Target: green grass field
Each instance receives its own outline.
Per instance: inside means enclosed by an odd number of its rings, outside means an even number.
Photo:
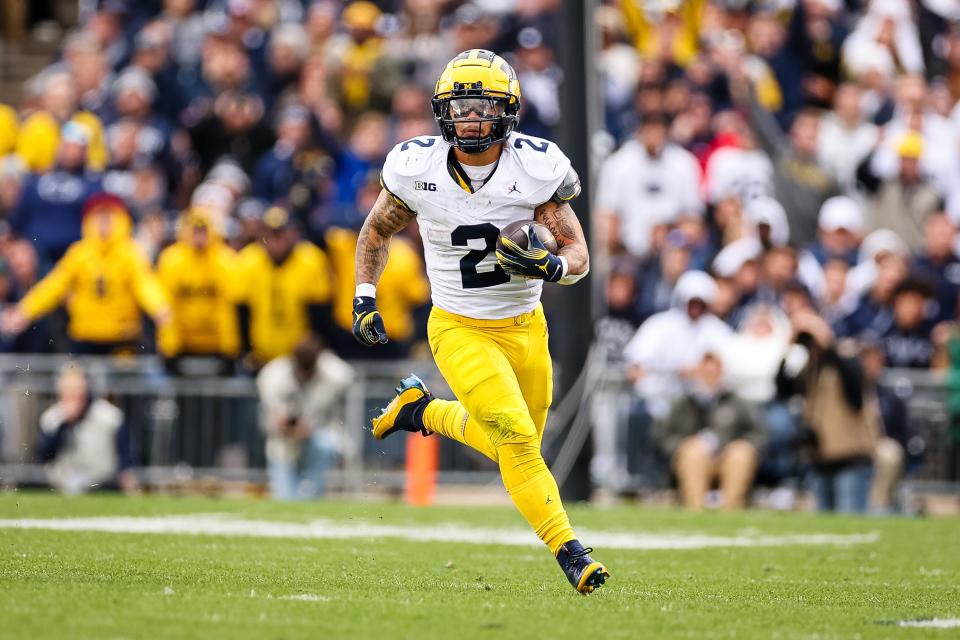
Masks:
[[[378,536],[378,526],[442,536],[443,528],[523,531],[520,517],[507,508],[435,508],[418,510],[395,504],[325,502],[301,504],[152,497],[140,499],[106,496],[66,499],[43,493],[0,493],[0,638],[421,638],[742,638],[944,638],[960,636],[960,629],[902,628],[898,621],[960,618],[960,521],[819,517],[806,514],[688,514],[672,511],[571,508],[574,525],[591,531],[656,535],[655,540],[685,539],[695,548],[702,536],[739,540],[739,546],[675,549],[603,548],[583,536],[614,574],[606,587],[587,598],[574,593],[545,549],[534,546],[425,541]],[[25,520],[83,518],[103,524],[105,516],[136,516],[163,523],[171,516],[188,516],[200,522],[240,522],[235,535],[66,531],[22,527]],[[300,537],[253,537],[256,532],[286,523],[294,534],[318,518],[317,531],[335,527],[364,536],[335,539]],[[857,544],[753,544],[750,540],[786,535],[865,534]]]

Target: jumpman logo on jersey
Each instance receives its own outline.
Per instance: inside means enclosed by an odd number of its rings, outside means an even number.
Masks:
[[[509,187],[508,192],[508,194],[515,193],[521,194],[520,190],[518,189],[517,188],[517,183],[516,181]]]

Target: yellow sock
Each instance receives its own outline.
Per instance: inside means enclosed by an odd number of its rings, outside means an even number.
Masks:
[[[493,461],[497,462],[497,453],[480,425],[469,417],[466,410],[460,402],[434,399],[425,408],[423,418],[424,426],[429,430],[464,444],[485,455]]]
[[[503,482],[515,505],[539,537],[555,556],[563,544],[576,538],[560,498],[558,487],[542,456],[538,443],[532,439],[524,442],[500,444],[497,449]]]

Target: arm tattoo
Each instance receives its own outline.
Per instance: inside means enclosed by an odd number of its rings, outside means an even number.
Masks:
[[[585,273],[589,267],[589,257],[587,244],[580,224],[574,212],[569,204],[558,204],[551,200],[536,208],[534,219],[548,228],[557,240],[558,246],[558,254],[565,257],[568,263],[569,273],[575,275]]]
[[[377,284],[387,262],[390,240],[393,235],[400,231],[414,218],[416,214],[402,207],[386,190],[382,190],[376,202],[367,217],[358,235],[356,254],[355,282]]]

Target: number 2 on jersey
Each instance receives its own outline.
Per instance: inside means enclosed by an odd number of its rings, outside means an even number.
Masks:
[[[469,289],[483,288],[510,282],[510,277],[497,263],[493,270],[481,273],[477,271],[477,267],[482,260],[495,250],[500,230],[490,222],[476,225],[463,225],[454,229],[451,236],[452,246],[468,246],[468,240],[483,239],[487,246],[483,249],[469,250],[460,261],[460,267],[463,289]]]

